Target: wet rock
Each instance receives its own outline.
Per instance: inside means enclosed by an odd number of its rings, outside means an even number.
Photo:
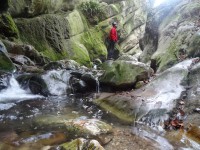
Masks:
[[[49,90],[52,95],[64,95],[68,94],[68,91],[70,87],[70,80],[71,74],[70,76],[70,71],[66,70],[52,70],[50,71],[49,71],[42,75],[43,80],[45,81],[47,86]]]
[[[132,61],[136,61],[137,62],[138,61],[137,57],[130,55],[126,54],[121,56],[116,60]]]
[[[109,86],[112,86],[119,89],[124,89],[133,88],[135,84],[139,81],[148,80],[152,71],[152,70],[149,66],[139,62],[130,61],[118,60],[116,61],[108,61],[104,63],[102,67],[105,71],[105,73],[99,78],[100,82]]]
[[[28,66],[24,65],[23,67],[22,65],[21,71],[24,72],[29,73],[33,73],[40,74],[44,72],[44,70],[35,66]]]
[[[87,140],[83,138],[80,138],[76,139],[70,142],[62,144],[60,147],[62,148],[60,149],[67,150],[87,150],[85,149],[90,150],[88,149],[97,150],[104,150],[104,149],[100,144],[98,141],[94,140]]]
[[[9,57],[13,62],[14,63],[21,65],[34,66],[35,66],[35,63],[33,62],[27,57],[23,55],[21,55],[9,54]]]
[[[192,63],[193,60],[186,60],[165,71],[159,75],[147,85],[137,90],[127,93],[123,92],[118,94],[103,94],[97,99],[93,102],[95,103],[104,109],[123,121],[124,122],[132,123],[135,120],[140,120],[148,123],[157,122],[160,116],[162,121],[167,116],[166,113],[171,111],[177,104],[176,100],[180,98],[182,92],[186,90],[182,84],[185,80],[189,72],[188,68]]]
[[[101,121],[96,119],[84,119],[80,118],[74,119],[68,119],[64,116],[40,116],[42,117],[37,117],[34,122],[34,124],[37,128],[45,130],[50,130],[54,129],[64,131],[66,131],[68,136],[71,138],[82,136],[83,137],[89,137],[98,138],[99,135],[103,134],[107,134],[112,132],[112,127],[104,122]]]
[[[29,88],[32,93],[35,94],[40,94],[44,96],[46,96],[50,95],[50,93],[48,89],[47,85],[40,75],[21,75],[17,77],[17,80],[21,86],[25,89]]]
[[[28,144],[35,143],[39,145],[52,145],[59,144],[65,141],[66,141],[66,135],[63,133],[56,132],[54,133],[48,133],[44,134],[34,135],[31,136],[26,138],[22,138],[13,142],[13,144],[19,146],[23,144]]]
[[[88,73],[85,73],[87,74],[83,74],[81,77],[81,80],[85,81],[85,83],[91,87],[93,89],[95,89],[97,85],[97,81],[93,75]]]
[[[92,74],[93,73],[85,73],[77,72],[73,72],[71,73],[72,77],[70,77],[69,81],[72,88],[73,92],[78,93],[83,93],[88,92],[95,91],[97,86],[97,82],[98,82]]]
[[[52,70],[63,69],[64,68],[62,63],[60,62],[51,62],[49,63],[44,66],[44,70]]]
[[[72,60],[65,59],[67,60],[60,60],[55,62],[51,62],[44,66],[44,69],[47,70],[54,70],[61,69],[74,70],[79,68],[80,66],[76,61]]]
[[[70,73],[71,75],[79,79],[80,79],[83,74],[83,73],[84,72],[74,71]]]
[[[19,44],[5,40],[3,40],[3,42],[6,47],[8,52],[13,54],[22,55],[23,55],[27,57],[32,61],[36,63],[36,65],[44,65],[49,62],[49,59],[38,52],[33,46],[29,45]]]
[[[72,92],[75,93],[84,93],[89,91],[89,87],[86,83],[86,82],[77,78],[73,77],[71,77],[69,83],[70,81],[70,84],[72,88]]]
[[[64,64],[64,68],[68,70],[75,70],[79,68],[80,66],[80,64],[73,60],[66,59],[64,60],[60,60],[60,62]]]

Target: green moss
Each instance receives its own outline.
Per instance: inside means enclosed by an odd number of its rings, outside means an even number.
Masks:
[[[79,63],[89,67],[91,67],[91,63],[89,55],[87,50],[84,46],[83,44],[77,42],[73,42],[72,40],[72,50],[70,54],[69,55],[70,58],[78,62]]]
[[[0,70],[8,72],[13,72],[15,69],[15,67],[10,59],[6,56],[4,52],[0,51]]]
[[[84,20],[80,14],[77,10],[75,10],[67,16],[67,19],[69,24],[69,28],[70,36],[76,35],[82,33],[85,29],[86,27],[87,29],[87,24]]]
[[[94,145],[95,144],[87,140],[79,138],[80,139],[76,139],[68,143],[65,143],[60,146],[60,148],[61,146],[63,150],[78,150],[76,149],[80,150],[78,149],[83,150],[99,150],[101,149],[97,147]]]
[[[133,123],[133,122],[135,119],[134,115],[130,115],[130,113],[126,112],[126,110],[115,107],[117,106],[110,103],[109,102],[107,99],[98,99],[94,101],[95,103],[107,111],[108,111],[113,115],[117,117],[119,119],[125,123]]]
[[[51,49],[47,49],[41,52],[43,55],[49,58],[54,61],[55,61],[66,58],[67,57],[67,53],[66,52],[58,53],[54,51],[54,50],[50,48]]]
[[[156,61],[158,66],[159,66],[158,70],[161,71],[162,71],[169,68],[178,62],[177,58],[177,54],[176,56],[178,49],[179,51],[179,46],[178,48],[177,43],[178,42],[175,41],[171,42],[169,47],[164,54],[162,52],[158,57],[157,55]]]
[[[90,0],[91,1],[82,2],[79,7],[79,8],[83,13],[87,19],[91,24],[97,24],[102,20],[105,18],[105,13],[102,8],[99,2],[94,1]]]
[[[129,62],[119,60],[117,61],[116,61],[111,64],[104,63],[104,65],[102,65],[102,67],[105,71],[105,72],[101,78],[100,77],[100,81],[104,83],[111,84],[113,86],[119,87],[123,87],[125,84],[127,88],[128,84],[129,86],[133,86],[134,84],[137,80],[137,76],[143,74],[141,73],[145,72],[145,69],[146,68],[135,65],[134,65]]]
[[[15,23],[12,18],[10,14],[8,13],[4,13],[0,15],[0,34],[6,37],[11,37],[18,38],[19,36],[19,32],[16,25],[15,24]]]
[[[89,53],[91,60],[93,60],[97,58],[104,59],[106,59],[107,53],[107,49],[104,43],[103,39],[103,35],[104,35],[102,31],[97,28],[93,28],[95,29],[91,29],[87,32],[83,33],[82,38],[81,36],[81,40],[80,42],[85,46]]]

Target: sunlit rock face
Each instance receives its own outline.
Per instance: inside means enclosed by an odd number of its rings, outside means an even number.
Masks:
[[[172,66],[177,63],[178,63],[179,59],[183,59],[186,57],[195,57],[199,56],[199,38],[198,34],[199,30],[199,24],[197,20],[199,20],[199,10],[200,6],[199,1],[185,1],[187,0],[182,1],[176,0],[178,1],[169,1],[160,5],[160,6],[154,9],[152,13],[148,15],[148,19],[146,28],[146,32],[141,44],[143,48],[143,52],[141,56],[141,61],[146,62],[152,60],[152,64],[155,69],[159,72],[164,70]]]

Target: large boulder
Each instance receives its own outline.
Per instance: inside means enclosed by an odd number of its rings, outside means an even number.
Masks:
[[[98,105],[118,118],[127,123],[131,123],[134,121],[138,121],[140,120],[148,122],[155,122],[159,120],[163,121],[162,115],[163,117],[169,112],[173,110],[177,103],[177,101],[181,96],[182,92],[186,90],[182,84],[187,81],[186,80],[189,72],[188,68],[192,64],[192,60],[186,60],[165,71],[159,75],[153,80],[148,84],[140,89],[133,91],[129,92],[125,92],[117,94],[103,94],[93,102]]]
[[[115,87],[120,89],[121,88],[127,89],[132,87],[133,88],[135,84],[139,81],[147,80],[150,77],[152,70],[149,66],[139,62],[134,61],[130,61],[118,60],[116,61],[109,61],[105,62],[102,66],[102,69],[106,71],[105,72],[100,78],[100,83],[101,83]]]
[[[0,69],[1,71],[10,72],[14,72],[16,69],[14,65],[8,56],[2,51],[0,51]]]
[[[7,40],[3,40],[3,42],[7,49],[8,53],[12,53],[12,55],[23,55],[27,57],[29,57],[25,59],[30,59],[32,61],[37,65],[41,65],[41,66],[49,62],[49,59],[37,51],[32,45],[20,44],[13,42],[11,42]]]

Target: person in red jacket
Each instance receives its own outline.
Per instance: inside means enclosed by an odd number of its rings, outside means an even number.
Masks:
[[[115,43],[118,41],[118,37],[116,27],[117,29],[117,24],[118,23],[114,22],[112,23],[112,27],[110,31],[109,37],[110,43],[109,41],[108,52],[108,59],[112,59],[114,54],[115,47]]]

